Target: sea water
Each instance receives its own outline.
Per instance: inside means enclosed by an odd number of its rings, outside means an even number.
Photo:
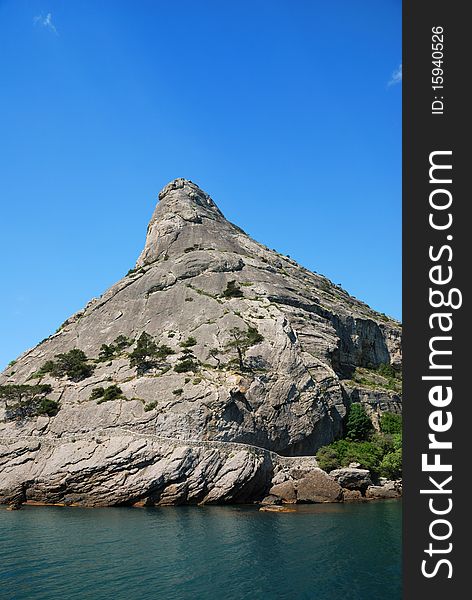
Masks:
[[[288,513],[261,512],[255,507],[186,507],[89,509],[68,507],[25,507],[17,512],[0,508],[0,599],[5,600],[148,600],[272,600],[401,600],[401,501],[381,501],[371,503],[306,505]]]

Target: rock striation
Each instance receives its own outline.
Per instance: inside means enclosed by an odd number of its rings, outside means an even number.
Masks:
[[[27,501],[88,505],[171,504],[245,502],[263,499],[279,485],[291,486],[300,501],[340,500],[340,485],[333,477],[328,484],[314,457],[315,450],[341,436],[346,409],[353,400],[364,403],[375,422],[382,411],[401,412],[401,396],[390,388],[355,381],[355,369],[373,370],[384,364],[401,369],[401,324],[375,311],[328,280],[250,238],[240,228],[228,222],[211,198],[190,180],[176,179],[163,189],[148,228],[145,246],[134,267],[125,277],[70,318],[53,335],[22,355],[0,375],[0,502],[15,504]],[[372,484],[361,477],[363,486]]]

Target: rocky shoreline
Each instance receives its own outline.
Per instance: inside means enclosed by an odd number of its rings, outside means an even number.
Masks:
[[[163,506],[260,503],[265,506],[311,503],[348,502],[401,497],[401,481],[378,480],[374,482],[370,472],[356,463],[327,473],[318,467],[315,456],[284,457],[260,447],[237,443],[163,438],[147,433],[115,429],[113,431],[97,430],[93,436],[86,434],[52,438],[48,436],[0,438],[0,460],[11,467],[5,470],[0,493],[0,503],[16,508],[30,504],[95,507],[116,506]],[[19,480],[17,469],[21,464],[23,480]]]
[[[313,503],[351,502],[397,498],[402,497],[402,480],[388,480],[382,477],[374,484],[369,470],[359,468],[358,464],[354,463],[345,468],[340,468],[327,473],[320,469],[305,472],[301,471],[292,472],[292,477],[283,481],[276,476],[273,481],[274,485],[270,489],[268,495],[262,500],[261,505],[271,505]]]

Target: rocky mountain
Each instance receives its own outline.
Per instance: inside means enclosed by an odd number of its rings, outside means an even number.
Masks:
[[[37,502],[94,505],[242,502],[262,498],[272,486],[295,480],[322,495],[324,472],[316,468],[315,450],[342,435],[343,418],[351,401],[362,401],[375,424],[382,411],[401,412],[400,392],[387,373],[401,370],[401,325],[351,296],[324,277],[302,267],[293,260],[254,241],[238,227],[228,222],[210,197],[189,180],[177,179],[160,191],[158,203],[148,227],[145,245],[134,269],[102,295],[66,321],[57,332],[15,360],[0,376],[0,502]],[[330,496],[341,496],[329,482]]]

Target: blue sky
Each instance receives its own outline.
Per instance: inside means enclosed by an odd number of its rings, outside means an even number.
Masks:
[[[2,292],[0,296],[0,367],[51,333],[69,316],[104,291],[132,267],[144,243],[146,228],[160,189],[176,176],[191,179],[209,193],[226,215],[256,239],[321,273],[380,311],[401,318],[401,1],[244,0],[230,1],[94,0],[0,0],[0,59],[2,66],[0,105],[0,167]]]

